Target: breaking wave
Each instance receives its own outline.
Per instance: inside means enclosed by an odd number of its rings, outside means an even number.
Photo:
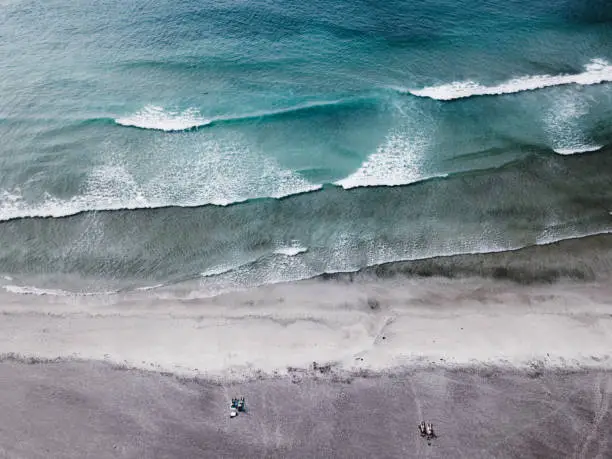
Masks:
[[[585,66],[585,71],[578,74],[546,75],[526,76],[513,79],[495,86],[484,86],[472,81],[458,82],[420,89],[402,90],[416,96],[429,98],[442,101],[447,101],[476,96],[498,95],[509,94],[540,89],[548,87],[572,84],[585,85],[592,85],[612,81],[612,66],[607,61],[600,59],[595,59]]]
[[[359,169],[349,176],[334,183],[345,189],[361,187],[406,185],[434,178],[448,177],[446,173],[429,173],[424,170],[427,142],[421,138],[411,138],[398,132],[391,132],[384,143],[363,163]]]
[[[76,196],[60,197],[47,192],[31,197],[33,193],[19,187],[0,191],[0,221],[24,218],[65,217],[89,211],[101,211],[147,209],[175,206],[180,207],[197,207],[207,205],[226,206],[255,199],[268,198],[279,199],[287,196],[319,190],[323,186],[308,181],[296,172],[285,168],[272,159],[251,151],[239,143],[221,143],[212,141],[201,145],[202,150],[195,159],[170,158],[164,166],[145,176],[137,174],[129,164],[113,160],[109,164],[93,167]]]
[[[189,130],[198,127],[210,124],[210,120],[207,120],[201,117],[197,110],[191,108],[181,112],[177,111],[164,110],[162,107],[150,105],[133,115],[116,119],[115,122],[120,125],[128,127],[136,127],[144,129],[160,130],[168,132]]]
[[[62,218],[89,212],[124,211],[166,208],[170,207],[189,208],[208,206],[222,207],[264,199],[276,200],[336,187],[348,190],[355,188],[401,186],[460,176],[472,170],[443,172],[432,170],[427,162],[427,143],[417,136],[410,138],[399,132],[391,132],[375,153],[370,155],[356,171],[332,183],[312,183],[293,170],[281,168],[276,162],[270,159],[254,157],[247,160],[248,153],[236,145],[220,147],[209,155],[202,155],[202,162],[168,163],[160,175],[152,175],[144,180],[133,175],[126,164],[108,164],[93,168],[78,195],[64,198],[45,192],[33,199],[29,197],[32,193],[18,187],[8,190],[0,190],[0,222],[20,219],[39,218]],[[558,155],[568,155],[600,150],[602,146],[587,143],[573,144],[565,142],[551,147]],[[276,248],[278,255],[293,256],[309,249],[298,246],[289,246]],[[241,173],[237,175],[219,175],[218,181],[206,181],[207,177],[219,170],[235,170]],[[495,170],[506,166],[505,162],[485,169]]]
[[[280,247],[274,250],[274,254],[282,255],[290,257],[298,255],[298,254],[307,252],[309,250],[305,247],[304,247],[297,245],[291,245],[293,246],[284,247]]]
[[[579,93],[570,93],[563,97],[557,98],[544,119],[545,126],[545,130],[548,135],[551,146],[554,152],[561,155],[568,155],[585,153],[600,150],[603,146],[595,142],[590,134],[589,122],[585,118],[589,115],[590,109],[589,102]]]
[[[26,218],[63,218],[87,212],[153,209],[168,207],[199,207],[207,205],[226,206],[247,202],[254,199],[280,199],[290,196],[315,191],[322,189],[322,185],[306,185],[302,188],[289,191],[285,194],[273,196],[256,196],[239,198],[235,200],[174,202],[169,199],[149,200],[141,195],[135,196],[126,200],[105,198],[98,200],[92,195],[77,196],[70,199],[61,199],[46,193],[44,201],[37,203],[30,203],[25,201],[18,190],[0,192],[0,222]]]
[[[202,116],[199,110],[192,108],[182,111],[168,110],[158,106],[148,105],[135,114],[113,120],[118,125],[143,129],[171,132],[189,131],[208,126],[219,124],[226,124],[266,118],[275,118],[290,115],[294,115],[315,110],[324,110],[344,108],[353,105],[357,105],[368,102],[368,99],[340,99],[325,101],[314,101],[276,110],[258,111],[241,115],[216,116],[209,118]]]
[[[578,154],[597,151],[603,148],[603,145],[582,145],[584,146],[579,146],[571,148],[555,148],[553,151],[558,154],[563,155],[567,155]]]

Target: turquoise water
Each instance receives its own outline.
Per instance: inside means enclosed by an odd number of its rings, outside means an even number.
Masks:
[[[0,2],[0,267],[5,287],[17,291],[102,291],[139,288],[198,279],[203,293],[309,277],[325,272],[350,271],[381,262],[459,253],[508,249],[611,230],[612,112],[612,9],[607,1],[493,1],[484,3],[448,1],[284,1],[134,1],[82,2],[9,0]]]

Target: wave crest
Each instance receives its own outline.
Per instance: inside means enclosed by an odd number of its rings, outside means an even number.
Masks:
[[[151,105],[147,105],[140,111],[132,115],[115,119],[115,123],[122,126],[169,132],[189,131],[215,124],[241,122],[266,118],[274,118],[289,115],[295,115],[313,110],[339,109],[354,104],[366,103],[367,99],[357,98],[353,99],[341,99],[317,101],[312,101],[284,108],[273,110],[264,110],[243,114],[219,116],[208,118],[204,118],[196,108],[189,108],[183,111],[166,110],[162,107]]]
[[[190,108],[182,112],[165,110],[161,107],[152,105],[148,105],[140,111],[133,115],[116,119],[115,122],[120,125],[128,127],[136,127],[144,129],[159,130],[167,132],[172,132],[189,130],[210,124],[211,121],[201,117],[197,110]]]
[[[612,81],[612,66],[607,61],[600,59],[595,59],[585,66],[585,71],[579,74],[547,75],[526,76],[513,79],[495,86],[484,86],[472,81],[457,82],[415,90],[401,90],[419,97],[425,97],[442,101],[447,101],[476,96],[498,95],[509,94],[540,89],[548,87],[572,84],[585,85],[599,84]]]
[[[393,130],[388,135],[385,141],[379,147],[376,152],[369,156],[357,170],[347,177],[335,182],[335,184],[345,189],[363,187],[404,185],[424,181],[434,178],[447,177],[446,173],[428,171],[426,161],[428,141],[422,133],[399,130]]]
[[[584,146],[579,146],[571,148],[555,148],[553,151],[558,154],[563,155],[569,155],[585,153],[597,151],[603,148],[603,145],[582,145]]]
[[[308,248],[295,244],[293,245],[284,247],[280,247],[274,250],[274,254],[287,256],[288,257],[292,257],[302,253],[308,252]]]

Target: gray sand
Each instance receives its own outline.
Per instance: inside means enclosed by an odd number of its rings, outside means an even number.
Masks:
[[[612,374],[603,372],[521,372],[489,368],[457,370],[427,369],[396,375],[345,378],[298,373],[292,378],[265,379],[225,385],[193,380],[180,380],[170,375],[118,369],[105,364],[87,362],[29,363],[8,359],[0,363],[0,456],[8,458],[107,458],[312,457],[381,458],[408,457],[449,458],[611,457],[612,450],[607,440],[612,437],[612,420],[608,409]],[[249,412],[231,420],[228,415],[228,400],[235,395],[246,395]],[[439,436],[429,444],[418,435],[417,424],[422,418],[434,422]]]
[[[608,411],[612,380],[610,352],[612,348],[612,236],[599,236],[506,253],[452,257],[383,265],[359,273],[331,275],[303,282],[274,285],[202,299],[194,283],[164,289],[104,297],[0,294],[0,391],[0,458],[204,458],[208,457],[371,458],[599,458],[612,457],[612,420]],[[280,372],[276,378],[218,384],[204,378],[206,374],[227,379],[226,369],[236,369],[234,376]],[[232,396],[246,396],[250,412],[230,421],[227,407]],[[287,366],[308,366],[313,360],[334,364],[328,374],[294,371],[282,375]],[[429,445],[418,433],[417,423],[423,419],[433,421],[440,436]],[[364,372],[398,367],[412,369],[379,376],[347,377],[349,369]],[[63,360],[45,363],[6,357],[8,353]],[[198,375],[199,379],[179,379],[178,375]],[[121,369],[123,363],[141,370]]]

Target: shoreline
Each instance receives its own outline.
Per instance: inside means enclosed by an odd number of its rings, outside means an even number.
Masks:
[[[108,304],[92,302],[54,302],[43,306],[26,303],[0,306],[0,353],[47,359],[71,357],[108,361],[136,368],[157,368],[163,371],[223,377],[261,371],[268,374],[285,373],[288,367],[307,368],[314,361],[345,371],[379,371],[407,366],[490,364],[503,364],[519,368],[538,363],[552,368],[577,367],[612,368],[612,306],[609,301],[610,286],[596,284],[517,287],[507,284],[428,279],[415,282],[379,281],[371,285],[316,284],[280,285],[260,291],[255,295],[253,291],[215,298],[211,301],[154,299],[134,304],[122,299]],[[319,296],[311,297],[316,287]]]
[[[516,252],[393,265],[354,275],[279,284],[207,298],[197,297],[197,284],[168,291],[151,291],[101,297],[70,297],[23,295],[0,292],[0,441],[0,457],[37,459],[118,458],[268,457],[273,458],[467,457],[475,459],[495,457],[605,457],[612,454],[610,398],[612,391],[612,290],[607,270],[612,236],[580,240]],[[542,277],[538,273],[557,267],[594,273],[580,280],[571,276]],[[485,277],[501,266],[510,266],[516,272],[535,273],[534,282],[524,282],[525,277]],[[466,269],[454,277],[414,275],[433,266]],[[248,413],[229,420],[229,400],[245,396]],[[429,443],[419,435],[417,425],[422,421],[433,422],[438,437]]]
[[[590,282],[608,280],[612,275],[612,233],[598,233],[592,235],[578,236],[547,243],[537,244],[510,250],[430,257],[422,259],[388,262],[364,268],[354,272],[327,273],[313,278],[328,281],[353,282],[363,280],[383,279],[397,277],[420,278],[440,277],[450,279],[478,278],[512,282],[521,285],[551,284],[560,281]]]
[[[258,372],[266,374],[287,374],[287,367],[307,368],[315,361],[341,372],[394,370],[408,366],[420,368],[430,365],[462,366],[480,364],[527,368],[534,365],[550,368],[612,368],[612,291],[606,270],[612,251],[612,236],[600,236],[498,254],[462,256],[378,267],[355,275],[277,284],[202,299],[193,294],[197,286],[182,286],[180,290],[140,292],[136,294],[87,297],[55,297],[0,293],[0,353],[47,359],[75,357],[192,376],[237,378]],[[510,277],[465,275],[466,272],[494,273],[505,265],[508,272],[528,272],[539,282],[511,281]],[[543,272],[558,272],[556,267],[593,273],[579,281],[554,275],[554,282],[539,275]],[[464,274],[450,277],[414,275],[432,267],[442,267],[456,273],[459,266]]]

